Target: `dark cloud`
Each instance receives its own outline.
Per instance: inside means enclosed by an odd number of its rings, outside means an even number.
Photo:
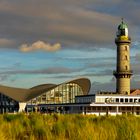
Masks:
[[[3,74],[1,75],[0,76],[0,81],[6,81],[8,79],[9,75]]]
[[[87,66],[89,68],[112,68],[116,65],[115,64],[114,62],[106,62],[102,63],[104,62],[100,63],[102,62],[95,64],[96,63],[92,63]]]
[[[140,62],[140,53],[136,53],[135,57],[135,61],[138,62]]]
[[[110,1],[105,2],[101,0],[97,1],[88,0],[84,1],[84,0],[77,1],[71,0],[72,1],[58,0],[57,1],[51,0],[39,0],[41,1],[35,0],[27,0],[20,2],[16,0],[12,1],[8,0],[2,0],[0,3],[0,15],[1,21],[0,28],[1,32],[0,34],[0,38],[5,38],[13,40],[16,40],[16,44],[11,47],[17,46],[23,43],[31,43],[36,40],[40,40],[52,42],[58,42],[62,43],[64,47],[75,46],[72,44],[81,44],[83,43],[88,44],[92,44],[93,48],[97,46],[94,44],[98,44],[105,48],[107,46],[104,44],[113,44],[116,28],[117,25],[120,21],[120,16],[126,15],[126,17],[129,17],[129,20],[126,18],[129,24],[136,25],[134,22],[139,21],[136,19],[140,16],[136,13],[139,13],[139,8],[136,4],[140,2],[136,1],[134,2],[118,1],[114,1],[108,0]],[[124,6],[129,9],[132,3],[132,10],[125,10]]]
[[[16,69],[14,70],[15,69],[11,70],[7,70],[0,72],[0,75],[6,74],[10,75],[19,74],[62,74],[60,73],[64,74],[67,73],[65,74],[70,73],[71,73],[79,71],[81,69],[73,69],[62,67],[52,67],[48,68],[39,70],[19,70],[21,69],[17,70]]]
[[[133,61],[131,64],[131,68],[133,71],[134,75],[140,75],[140,54],[138,53],[136,53],[135,56],[131,57]]]
[[[97,82],[93,82],[91,87],[90,94],[96,94],[97,92],[104,91],[116,91],[116,81],[114,77],[110,80],[110,81],[105,83]],[[134,77],[131,81],[131,89],[139,89],[140,87],[140,81],[139,80],[135,80]]]
[[[133,74],[136,75],[140,75],[140,64],[133,64],[132,66]]]
[[[106,91],[115,91],[116,89],[116,83],[111,81],[110,82],[104,83],[97,82],[93,82],[91,86],[90,94],[96,94],[97,92]]]

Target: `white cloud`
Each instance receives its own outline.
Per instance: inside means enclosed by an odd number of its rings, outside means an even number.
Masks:
[[[20,51],[25,52],[37,51],[40,50],[49,52],[53,52],[57,51],[61,49],[61,44],[60,43],[56,43],[52,45],[48,43],[46,43],[42,41],[36,41],[38,42],[34,42],[34,43],[29,45],[27,44],[22,44],[20,48],[19,47]]]

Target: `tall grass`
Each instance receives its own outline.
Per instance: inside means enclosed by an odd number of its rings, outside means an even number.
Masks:
[[[97,117],[92,115],[57,115],[59,114],[48,115],[34,114],[36,113],[28,115],[24,114],[19,114],[15,115],[9,114],[0,115],[0,140],[140,140],[140,117],[138,117],[131,115],[127,116],[125,115],[113,117],[114,116],[101,116]]]

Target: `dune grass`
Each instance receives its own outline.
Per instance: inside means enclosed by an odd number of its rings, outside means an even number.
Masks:
[[[113,117],[115,116],[101,116],[97,117],[92,115],[60,115],[56,114],[48,115],[43,115],[35,113],[29,115],[23,114],[8,114],[0,115],[0,140],[140,140],[140,117],[138,117],[131,115],[127,116],[125,115],[119,116]]]

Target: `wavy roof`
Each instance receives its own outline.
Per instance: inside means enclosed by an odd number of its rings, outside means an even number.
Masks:
[[[0,93],[1,93],[17,101],[22,102],[26,102],[44,93],[45,92],[47,92],[57,87],[57,86],[69,83],[74,83],[78,85],[82,88],[84,95],[87,95],[90,89],[91,85],[90,80],[86,78],[78,78],[80,79],[76,79],[68,82],[62,83],[58,85],[54,84],[48,84],[40,85],[33,87],[29,89],[16,88],[4,86],[0,85]]]

